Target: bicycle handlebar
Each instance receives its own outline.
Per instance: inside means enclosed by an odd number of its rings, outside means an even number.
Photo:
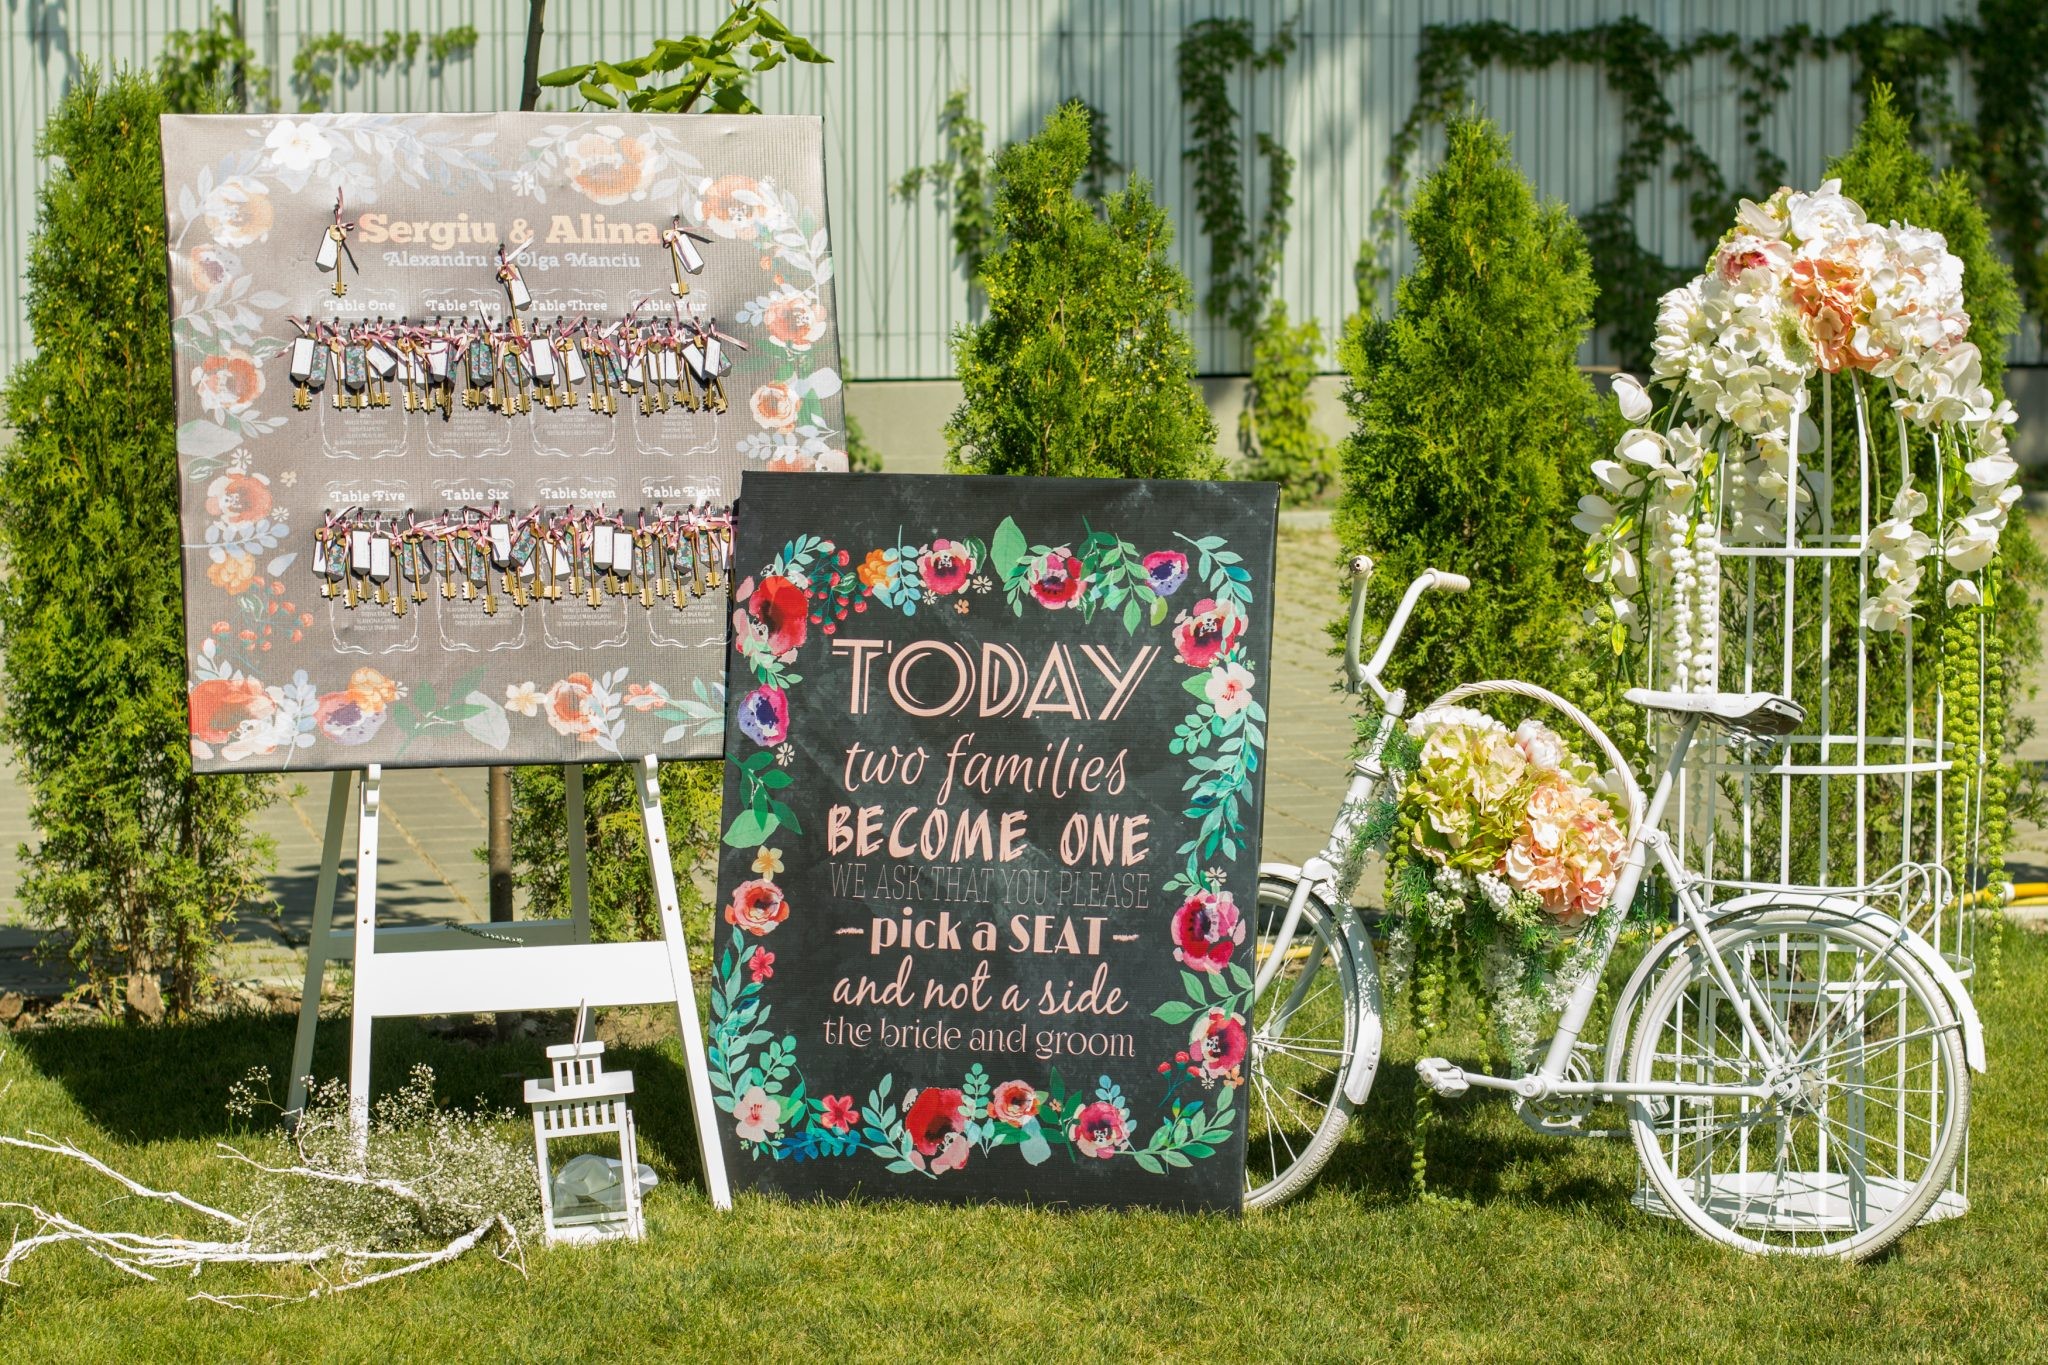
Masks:
[[[1465,576],[1434,568],[1426,569],[1409,584],[1391,618],[1370,661],[1364,664],[1360,662],[1361,635],[1366,594],[1374,564],[1368,556],[1358,555],[1350,562],[1353,580],[1351,609],[1346,636],[1346,677],[1349,690],[1356,692],[1368,686],[1383,703],[1389,696],[1378,680],[1421,595],[1433,589],[1462,593],[1470,590],[1470,580]]]

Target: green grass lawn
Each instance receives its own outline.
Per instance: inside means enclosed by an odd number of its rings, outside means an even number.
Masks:
[[[1429,1146],[1432,1180],[1452,1201],[1415,1201],[1405,1183],[1413,1050],[1397,1036],[1369,1103],[1317,1188],[1288,1210],[1236,1219],[892,1205],[804,1206],[746,1197],[729,1216],[711,1212],[693,1185],[694,1149],[675,1044],[618,1050],[638,1076],[643,1155],[661,1171],[645,1244],[532,1253],[528,1280],[486,1256],[346,1297],[255,1316],[186,1301],[187,1282],[137,1283],[71,1248],[37,1254],[0,1293],[0,1340],[6,1360],[561,1360],[617,1357],[732,1360],[1573,1359],[2040,1359],[2048,1350],[2048,1198],[2041,1150],[2048,1137],[2048,939],[2008,932],[2001,988],[1981,993],[1993,1070],[1976,1085],[1968,1217],[1911,1233],[1896,1250],[1863,1267],[1738,1258],[1629,1207],[1636,1165],[1627,1144],[1543,1139],[1524,1128],[1499,1098],[1448,1103]],[[75,1141],[143,1181],[233,1208],[240,1202],[234,1172],[210,1156],[214,1140],[235,1135],[222,1107],[230,1084],[256,1064],[286,1070],[293,1022],[279,1015],[148,1029],[67,1027],[0,1036],[0,1132],[37,1128]],[[443,1095],[516,1103],[518,1079],[544,1070],[539,1043],[469,1044],[399,1024],[379,1026],[380,1089],[418,1060],[435,1067]],[[31,1200],[97,1226],[206,1231],[56,1158],[0,1151],[0,1200]],[[344,1029],[322,1028],[321,1074],[340,1071]],[[208,1274],[214,1290],[279,1288],[279,1280]]]

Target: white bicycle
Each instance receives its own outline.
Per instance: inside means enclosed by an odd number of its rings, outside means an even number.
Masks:
[[[1624,917],[1608,916],[1597,962],[1570,996],[1538,1066],[1520,1076],[1479,1075],[1435,1057],[1417,1063],[1419,1081],[1447,1098],[1477,1087],[1510,1093],[1523,1120],[1544,1134],[1631,1137],[1646,1177],[1638,1205],[1677,1217],[1706,1237],[1742,1250],[1867,1258],[1917,1223],[1961,1210],[1948,1187],[1967,1134],[1970,1071],[1984,1069],[1981,1029],[1959,976],[1933,947],[1882,910],[1851,896],[1775,891],[1709,905],[1702,876],[1685,868],[1659,825],[1692,741],[1703,723],[1763,745],[1785,737],[1804,717],[1796,702],[1770,694],[1628,692],[1630,702],[1677,717],[1676,742],[1647,801],[1612,739],[1566,699],[1527,683],[1491,680],[1455,688],[1432,706],[1503,693],[1553,707],[1586,734],[1622,778],[1630,851],[1613,895],[1626,907],[1653,860],[1676,895],[1675,927],[1644,954],[1618,997],[1603,1049],[1581,1041]],[[1262,865],[1245,1205],[1273,1206],[1305,1188],[1334,1151],[1379,1067],[1383,1001],[1369,933],[1338,878],[1359,825],[1389,777],[1380,753],[1407,700],[1379,679],[1419,597],[1428,590],[1466,591],[1464,577],[1428,569],[1407,588],[1370,662],[1359,662],[1359,640],[1370,560],[1355,559],[1346,669],[1349,691],[1377,696],[1387,719],[1358,760],[1324,850],[1301,866]],[[1603,1133],[1588,1126],[1595,1104],[1623,1104],[1626,1129]]]

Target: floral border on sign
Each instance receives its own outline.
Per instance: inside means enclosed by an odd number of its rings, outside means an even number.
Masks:
[[[818,535],[799,535],[735,591],[734,647],[755,680],[733,717],[753,751],[727,760],[739,783],[740,806],[723,831],[727,847],[756,850],[751,871],[722,910],[731,932],[713,977],[709,1055],[715,1100],[751,1157],[797,1161],[872,1152],[894,1173],[944,1174],[1008,1146],[1034,1167],[1063,1147],[1072,1160],[1125,1158],[1154,1174],[1210,1156],[1233,1135],[1249,1042],[1245,1020],[1253,979],[1237,956],[1248,936],[1246,923],[1226,885],[1226,869],[1246,849],[1244,822],[1264,744],[1265,713],[1253,695],[1256,663],[1247,645],[1252,575],[1222,537],[1174,537],[1187,548],[1141,552],[1127,539],[1086,525],[1078,543],[1034,544],[1006,517],[988,540],[944,538],[872,547],[861,558]],[[1151,1016],[1171,1026],[1190,1025],[1187,1044],[1155,1067],[1165,1086],[1149,1133],[1139,1142],[1140,1121],[1121,1085],[1109,1074],[1078,1088],[1049,1066],[1043,1085],[1020,1077],[998,1082],[977,1062],[961,1078],[897,1090],[888,1073],[863,1097],[813,1092],[799,1067],[795,1035],[776,1036],[762,988],[774,975],[775,955],[764,941],[793,912],[781,885],[783,852],[768,842],[782,832],[804,833],[783,794],[794,784],[789,691],[804,680],[794,668],[807,641],[872,608],[913,617],[922,609],[971,614],[975,600],[995,594],[1019,617],[1031,606],[1092,619],[1112,611],[1130,635],[1167,624],[1171,599],[1192,576],[1209,594],[1172,617],[1175,659],[1192,670],[1182,685],[1195,699],[1167,747],[1188,760],[1186,816],[1197,824],[1165,889],[1185,893],[1166,928],[1183,993],[1156,1006]]]

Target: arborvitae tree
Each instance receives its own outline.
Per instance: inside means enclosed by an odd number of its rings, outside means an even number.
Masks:
[[[1947,735],[1960,762],[1949,776],[1945,816],[1949,825],[1947,845],[1959,877],[2003,881],[2002,853],[2010,821],[2006,802],[2016,778],[2010,751],[2031,730],[2031,721],[2012,721],[2011,705],[2029,690],[2024,683],[2042,650],[2036,594],[2048,583],[2048,567],[2023,515],[2013,515],[2001,537],[1999,559],[1986,577],[1991,589],[1986,607],[1953,609],[1931,600],[1921,610],[1930,618],[1914,634],[1922,713],[1932,711],[1931,688],[1938,685],[1947,693]],[[1963,293],[1972,322],[1970,338],[1982,354],[1982,376],[1996,398],[2004,398],[2001,380],[2022,307],[2013,272],[1998,254],[1976,187],[1961,170],[1936,175],[1930,160],[1913,146],[1910,121],[1896,109],[1893,90],[1878,84],[1852,149],[1826,170],[1874,222],[1900,221],[1941,232],[1964,267]],[[1897,735],[1904,708],[1905,669],[1880,663],[1870,671],[1872,724]],[[1857,468],[1854,423],[1842,419],[1844,388],[1837,383],[1836,470]],[[1914,442],[1915,484],[1931,492],[1937,484],[1932,445],[1924,436]],[[1856,524],[1858,484],[1850,478],[1836,481],[1836,524]],[[1837,575],[1837,619],[1853,619],[1857,585],[1853,575]],[[1981,799],[1969,789],[1976,768],[1970,756],[1981,742],[1992,763]],[[1978,810],[1984,819],[1984,844],[1972,849],[1963,837]],[[1844,631],[1837,644],[1843,662],[1853,668],[1854,638]],[[1872,637],[1880,659],[1898,649],[1901,637]],[[1979,733],[1976,676],[1981,667],[1986,675]],[[1989,635],[1980,648],[1977,617],[1989,612]],[[2031,789],[2028,814],[2039,817],[2043,793]],[[1897,814],[1887,809],[1888,828],[1896,828]],[[1952,471],[1948,496],[1958,497]]]
[[[1420,187],[1406,218],[1418,262],[1398,288],[1396,314],[1388,320],[1352,319],[1340,351],[1355,428],[1344,449],[1345,490],[1334,522],[1347,553],[1365,552],[1377,560],[1370,614],[1382,624],[1410,578],[1428,566],[1464,573],[1473,581],[1469,597],[1425,596],[1387,678],[1420,701],[1460,682],[1503,676],[1554,683],[1571,670],[1578,611],[1589,597],[1581,576],[1568,492],[1599,450],[1601,401],[1575,365],[1595,294],[1582,235],[1562,204],[1539,203],[1511,160],[1507,140],[1483,118],[1453,120],[1443,163]]]
[[[996,161],[996,220],[1003,244],[982,263],[978,278],[988,300],[984,321],[957,333],[954,352],[965,399],[947,424],[950,466],[961,473],[1213,479],[1222,473],[1215,425],[1193,381],[1193,349],[1178,319],[1191,303],[1190,283],[1166,256],[1172,227],[1142,178],[1103,199],[1100,211],[1075,189],[1090,166],[1089,120],[1081,104],[1069,103],[1049,116],[1040,135],[1005,148]]]
[[[160,87],[142,75],[85,72],[64,97],[42,135],[48,171],[28,263],[28,312],[37,351],[9,376],[3,401],[16,438],[0,469],[0,668],[5,668],[0,733],[14,747],[41,840],[23,848],[22,902],[35,922],[61,931],[73,967],[97,986],[102,1004],[154,1016],[161,977],[169,1010],[182,1013],[207,994],[213,958],[236,907],[263,895],[271,848],[248,831],[248,818],[272,796],[267,778],[194,776],[189,748],[181,603],[174,373],[170,339],[159,117],[168,107]]]
[[[1297,326],[1291,323],[1285,302],[1274,299],[1253,338],[1253,366],[1238,424],[1238,440],[1243,477],[1279,482],[1285,502],[1304,503],[1319,500],[1337,476],[1337,448],[1315,424],[1311,392],[1324,342],[1319,324],[1312,318]]]

